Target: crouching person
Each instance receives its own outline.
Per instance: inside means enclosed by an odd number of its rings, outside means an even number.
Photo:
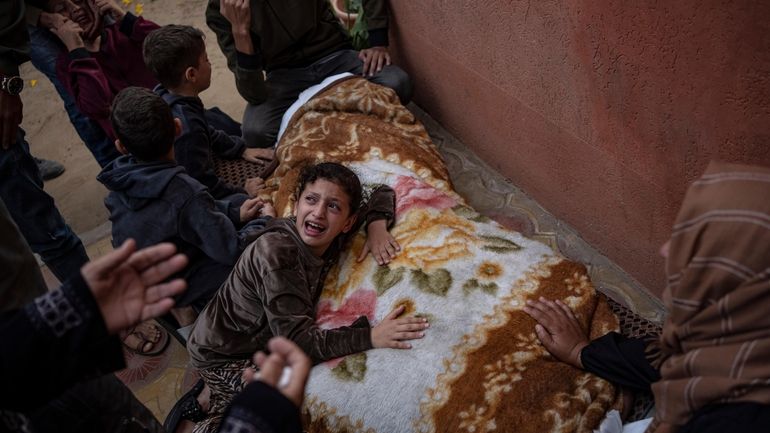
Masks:
[[[161,97],[146,89],[130,86],[116,96],[112,109],[111,122],[117,137],[116,146],[123,155],[107,166],[96,178],[111,191],[105,201],[112,224],[113,243],[117,245],[129,238],[134,238],[140,247],[166,241],[174,243],[180,252],[189,257],[190,263],[181,276],[188,281],[189,289],[175,301],[177,307],[191,307],[194,313],[200,312],[229,274],[244,248],[274,213],[272,206],[257,199],[246,200],[239,208],[232,208],[228,203],[215,200],[204,185],[191,177],[174,160],[174,139],[179,132],[180,122],[172,117],[171,110]],[[192,324],[195,314],[183,315],[175,308],[180,325]]]

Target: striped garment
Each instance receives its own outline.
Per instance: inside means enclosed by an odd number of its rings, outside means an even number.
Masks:
[[[770,404],[770,169],[712,162],[703,176],[692,184],[687,193],[673,229],[667,264],[668,285],[662,297],[669,312],[661,338],[661,380],[653,385],[657,411],[655,419],[647,431],[656,433],[673,432],[688,421],[697,410],[709,404],[748,402]]]

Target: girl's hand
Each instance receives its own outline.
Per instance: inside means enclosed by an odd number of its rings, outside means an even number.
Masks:
[[[81,35],[83,31],[81,27],[76,23],[65,18],[65,20],[57,27],[49,29],[60,38],[69,52],[77,48],[84,48],[85,46]]]
[[[401,250],[400,246],[393,236],[387,230],[387,221],[383,219],[370,222],[367,229],[367,239],[361,254],[357,257],[357,262],[362,262],[370,251],[373,257],[379,265],[385,265],[391,262]]]
[[[371,340],[374,348],[383,348],[410,349],[412,346],[404,341],[423,338],[424,334],[424,330],[428,328],[429,324],[425,318],[412,317],[398,318],[404,311],[404,306],[402,305],[393,310],[386,318],[371,330]]]
[[[113,0],[95,0],[95,5],[98,9],[100,14],[103,16],[110,14],[118,22],[122,20],[125,15],[125,11]]]

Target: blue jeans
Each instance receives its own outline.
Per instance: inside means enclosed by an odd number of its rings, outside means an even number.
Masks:
[[[56,63],[58,56],[65,51],[57,37],[48,30],[28,25],[30,37],[30,57],[34,67],[47,76],[58,92],[63,102],[71,123],[80,137],[102,168],[120,155],[113,143],[98,124],[80,112],[73,98],[64,87],[56,73]]]
[[[89,259],[80,240],[65,222],[55,205],[53,198],[43,190],[43,182],[36,164],[29,151],[29,147],[24,138],[25,132],[20,127],[16,142],[7,150],[0,149],[0,197],[20,231],[33,251],[41,256],[52,272],[60,281],[64,281],[70,276],[75,274]]]

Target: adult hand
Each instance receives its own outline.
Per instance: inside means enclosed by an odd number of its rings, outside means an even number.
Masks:
[[[583,348],[589,344],[588,336],[581,326],[572,310],[566,305],[558,300],[554,302],[541,297],[538,301],[529,300],[523,310],[539,323],[534,327],[538,338],[551,355],[561,361],[582,369],[583,367],[580,355]]]
[[[370,251],[373,257],[379,265],[385,265],[391,262],[401,250],[400,246],[393,236],[387,231],[387,221],[383,219],[379,220],[373,221],[367,226],[367,237],[366,242],[362,251],[358,257],[357,262],[362,262]]]
[[[258,377],[252,369],[245,369],[244,376],[247,382],[259,380],[275,388],[294,403],[297,407],[301,407],[304,396],[304,391],[311,366],[311,360],[295,343],[283,337],[278,336],[269,340],[267,346],[271,354],[267,355],[260,351],[255,354],[253,360],[259,369]],[[288,383],[279,387],[279,381],[285,367],[289,367],[291,371]]]
[[[121,21],[126,13],[118,4],[118,3],[112,0],[95,0],[94,2],[99,12],[102,16],[109,14],[117,21]]]
[[[174,303],[172,297],[184,291],[186,287],[185,280],[177,279],[162,284],[165,279],[184,268],[189,261],[183,254],[176,254],[176,247],[169,243],[163,243],[137,251],[135,242],[130,238],[117,249],[84,265],[80,272],[99,306],[109,334],[115,334],[140,322],[163,315],[173,307]]]
[[[220,12],[231,24],[233,34],[241,34],[248,33],[250,28],[251,23],[250,0],[220,0]]]
[[[263,206],[264,206],[264,202],[258,198],[251,198],[244,201],[240,208],[240,220],[243,224],[247,222],[258,217]]]
[[[73,21],[65,18],[64,22],[57,27],[51,28],[51,31],[59,37],[66,47],[69,52],[77,48],[84,48],[84,43],[81,35],[83,31],[81,27]]]
[[[363,61],[363,76],[373,76],[381,71],[384,66],[391,64],[391,59],[387,47],[380,46],[361,50],[358,57]]]
[[[51,13],[42,11],[39,16],[38,21],[38,25],[49,30],[55,28],[60,27],[67,19],[66,17],[58,13]]]
[[[19,95],[11,95],[4,91],[0,90],[0,145],[3,150],[6,150],[17,141],[17,136],[18,128],[22,121],[23,117],[23,106],[22,101]]]
[[[384,348],[407,349],[411,349],[412,345],[404,341],[409,340],[419,339],[424,337],[424,330],[429,327],[428,319],[411,316],[403,318],[398,318],[404,311],[405,307],[402,305],[393,310],[386,318],[371,330],[371,340],[374,348]]]
[[[251,162],[260,163],[264,160],[270,161],[274,159],[275,151],[273,148],[246,148],[241,156],[243,159]]]

